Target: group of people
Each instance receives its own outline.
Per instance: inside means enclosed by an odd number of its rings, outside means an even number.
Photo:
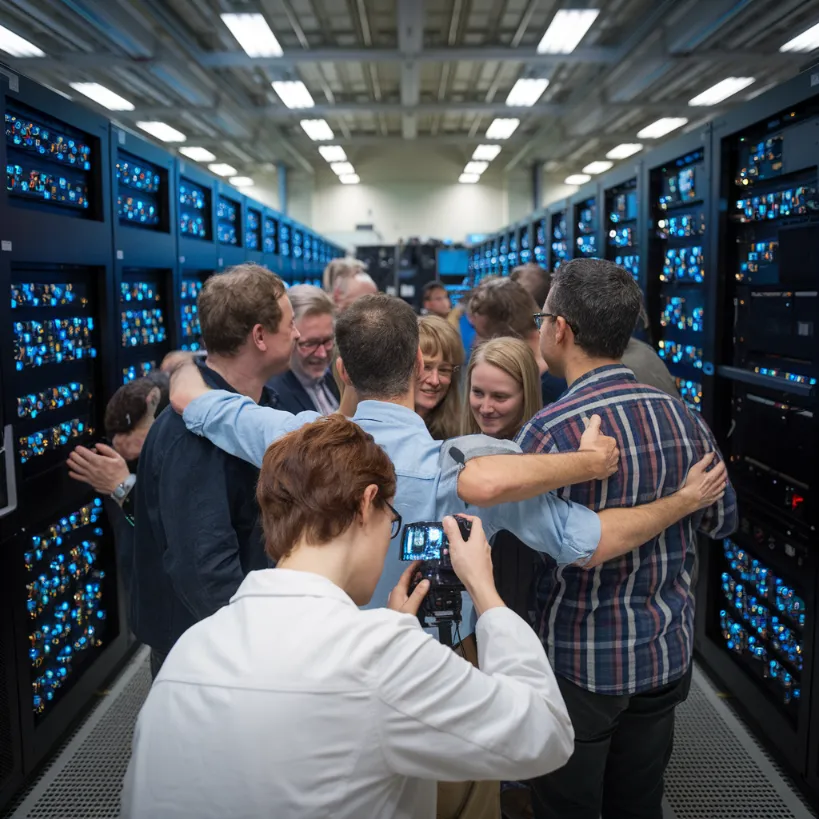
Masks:
[[[354,260],[337,260],[326,270],[323,290],[302,284],[287,290],[278,276],[256,265],[243,265],[207,280],[198,303],[206,359],[178,356],[168,392],[153,381],[142,385],[133,409],[109,407],[111,446],[77,450],[68,462],[73,476],[106,491],[128,522],[120,555],[130,587],[132,629],[150,649],[154,684],[138,722],[122,802],[126,817],[501,817],[500,782],[519,783],[537,819],[661,819],[663,774],[672,749],[675,706],[687,696],[693,645],[693,591],[698,533],[723,538],[736,526],[735,497],[712,435],[702,420],[679,400],[674,382],[651,348],[632,338],[642,312],[641,293],[629,274],[609,261],[572,260],[552,274],[529,265],[507,278],[485,280],[454,309],[439,282],[426,286],[420,317],[403,300],[382,294]],[[401,562],[399,539],[404,523],[444,520],[452,564],[464,586],[461,626],[443,644],[416,617],[429,583],[412,584],[419,566]],[[451,516],[472,520],[466,541]]]

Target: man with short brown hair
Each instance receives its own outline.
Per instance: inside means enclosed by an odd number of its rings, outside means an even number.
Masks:
[[[229,601],[248,572],[267,565],[257,521],[258,513],[254,498],[258,471],[252,466],[217,449],[206,440],[187,431],[181,417],[169,408],[152,425],[141,453],[136,490],[135,548],[132,588],[132,627],[137,637],[151,647],[151,666],[154,677],[177,638],[190,626],[218,610]],[[261,405],[272,406],[272,397],[265,385],[270,377],[288,368],[293,342],[298,336],[283,281],[264,267],[245,263],[207,280],[198,300],[202,337],[208,353],[206,363],[197,362],[202,376],[209,386],[244,395]]]

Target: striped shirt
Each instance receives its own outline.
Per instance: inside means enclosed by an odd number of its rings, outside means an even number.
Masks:
[[[536,626],[556,673],[592,692],[612,695],[637,693],[662,687],[684,676],[690,663],[693,646],[694,602],[692,580],[696,559],[696,531],[718,538],[727,536],[737,527],[736,496],[730,485],[721,503],[686,518],[628,554],[587,571],[574,565],[560,567],[547,556],[537,579]],[[576,381],[561,400],[545,408],[522,429],[517,442],[526,453],[552,453],[577,451],[584,428],[583,419],[597,413],[602,417],[602,431],[616,439],[622,456],[619,471],[607,480],[576,485],[559,491],[560,496],[598,511],[608,508],[634,507],[673,493],[683,485],[690,467],[717,446],[707,425],[680,401],[654,388],[638,384],[632,371],[621,365],[609,365],[591,371]]]

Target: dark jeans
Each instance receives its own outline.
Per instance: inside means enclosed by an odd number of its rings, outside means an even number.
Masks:
[[[575,730],[575,751],[568,763],[561,769],[531,782],[535,819],[609,819],[662,819],[664,775],[673,747],[675,707],[687,699],[692,674],[690,669],[684,677],[666,687],[632,696],[626,695],[610,696],[591,693],[558,676],[557,680]]]
[[[167,656],[167,654],[162,653],[152,648],[150,650],[150,668],[152,680],[156,678]]]

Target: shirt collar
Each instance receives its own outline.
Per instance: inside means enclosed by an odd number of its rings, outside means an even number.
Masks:
[[[230,601],[231,604],[245,598],[258,597],[296,598],[311,597],[333,599],[356,608],[355,604],[349,595],[327,578],[317,574],[296,570],[275,568],[253,571],[248,574]]]
[[[359,402],[356,412],[352,420],[357,422],[361,420],[365,420],[416,427],[429,435],[425,422],[415,411],[403,406],[389,402],[373,400],[364,400]]]
[[[633,372],[622,364],[613,364],[596,368],[586,373],[575,381],[568,390],[566,395],[572,394],[578,390],[592,384],[598,384],[610,381],[628,381],[636,383],[637,380]]]
[[[237,390],[218,373],[214,370],[208,367],[204,361],[196,360],[196,364],[204,381],[211,389],[218,390],[224,390],[235,394],[239,394]],[[261,396],[259,402],[260,406],[276,407],[278,404],[278,395],[271,389],[265,386],[262,390]]]
[[[326,376],[326,371],[320,378],[312,378],[296,370],[291,368],[291,370],[296,378],[305,389],[312,388],[317,388],[321,386]]]

